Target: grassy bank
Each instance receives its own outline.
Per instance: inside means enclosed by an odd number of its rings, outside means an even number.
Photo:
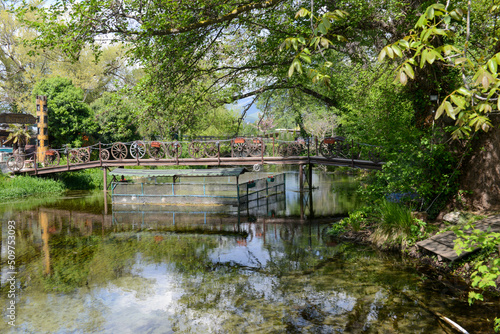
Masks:
[[[54,175],[50,177],[40,177],[20,176],[10,177],[6,175],[0,175],[0,200],[6,200],[20,198],[28,196],[57,196],[62,194],[67,190],[86,190],[103,189],[104,182],[103,179],[103,172],[99,169],[89,169],[76,172],[67,172]]]
[[[64,193],[65,189],[63,182],[56,180],[45,178],[40,178],[25,176],[17,176],[13,178],[5,176],[1,176],[0,181],[0,200],[4,200],[36,195],[36,196],[57,195]]]

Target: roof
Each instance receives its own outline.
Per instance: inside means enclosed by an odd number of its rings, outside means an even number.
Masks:
[[[209,177],[232,176],[238,176],[246,172],[246,168],[230,168],[208,169],[131,169],[117,168],[110,172],[111,175],[115,175],[149,177],[157,177],[161,176],[174,177],[182,177],[180,176],[189,177]]]

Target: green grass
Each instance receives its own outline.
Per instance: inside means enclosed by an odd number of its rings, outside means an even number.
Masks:
[[[380,213],[382,219],[380,223],[380,227],[384,232],[389,234],[393,233],[402,232],[408,235],[411,231],[411,227],[413,223],[413,218],[410,209],[403,205],[396,203],[392,203],[388,201],[383,201],[380,206]]]
[[[5,176],[1,176],[0,181],[0,199],[3,200],[35,195],[37,196],[46,195],[61,195],[65,190],[64,184],[60,181],[45,178],[41,178],[25,176],[18,176],[11,178]]]

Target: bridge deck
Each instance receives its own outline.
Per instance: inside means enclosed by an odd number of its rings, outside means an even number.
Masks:
[[[366,169],[374,169],[378,170],[382,168],[383,163],[379,163],[365,160],[334,158],[328,159],[321,156],[292,156],[290,157],[249,157],[241,158],[229,157],[192,159],[194,158],[164,159],[129,159],[101,161],[92,161],[84,163],[80,163],[61,165],[51,167],[23,169],[19,173],[26,173],[30,175],[40,175],[79,170],[91,168],[106,167],[141,166],[199,166],[203,165],[212,166],[237,166],[261,164],[264,165],[293,165],[316,164],[336,166],[341,166]]]

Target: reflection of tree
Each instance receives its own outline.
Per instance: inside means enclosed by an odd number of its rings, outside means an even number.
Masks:
[[[51,235],[46,246],[50,246],[50,266],[40,267],[37,259],[33,258],[26,267],[28,272],[23,274],[23,277],[30,277],[31,285],[40,286],[46,291],[69,292],[86,285],[101,285],[113,280],[121,278],[134,276],[133,269],[137,261],[137,254],[141,254],[142,263],[168,263],[172,265],[174,270],[184,273],[197,273],[211,267],[212,263],[208,256],[209,251],[218,245],[217,237],[212,236],[163,234],[163,239],[155,242],[155,237],[152,233],[138,234],[125,236],[115,235],[110,237],[94,236],[85,237],[64,235]],[[50,275],[46,272],[45,268],[51,268]],[[45,251],[44,256],[49,254]]]

